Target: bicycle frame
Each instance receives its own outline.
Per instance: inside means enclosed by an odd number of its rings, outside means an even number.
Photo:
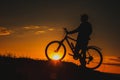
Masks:
[[[99,67],[102,63],[103,59],[101,51],[99,47],[93,46],[87,46],[87,51],[86,52],[87,56],[85,56],[85,59],[83,56],[85,55],[82,55],[82,53],[79,53],[79,55],[75,57],[74,55],[75,51],[75,48],[70,40],[74,41],[78,41],[68,36],[70,35],[66,34],[68,33],[66,29],[64,29],[66,33],[63,39],[59,41],[53,41],[49,43],[46,47],[45,52],[45,54],[48,59],[48,60],[52,60],[50,56],[49,55],[50,52],[49,52],[51,49],[52,48],[54,47],[50,47],[50,48],[49,50],[49,46],[52,46],[51,44],[57,44],[56,48],[54,49],[52,49],[53,53],[54,52],[58,52],[59,53],[58,51],[62,49],[62,51],[65,51],[62,53],[62,57],[58,60],[61,60],[65,57],[66,53],[66,48],[64,44],[63,43],[65,40],[72,51],[72,52],[73,53],[68,55],[73,56],[73,59],[78,60],[78,58],[82,66],[83,64],[86,68],[87,67],[91,69],[95,69]],[[93,54],[97,54],[97,58],[98,56],[99,57],[99,61],[98,58],[97,59],[95,55],[94,57]],[[96,64],[92,66],[90,65],[89,67],[89,64],[92,64],[94,63]],[[83,57],[84,59],[84,60],[83,62]],[[95,52],[92,52],[93,51]],[[92,63],[91,62],[92,60]]]
[[[59,42],[61,43],[62,45],[65,40],[66,40],[66,41],[73,53],[74,53],[74,46],[72,46],[72,45],[69,41],[69,39],[74,41],[78,41],[70,37],[66,34],[64,38]],[[61,45],[60,44],[57,50],[59,49]]]

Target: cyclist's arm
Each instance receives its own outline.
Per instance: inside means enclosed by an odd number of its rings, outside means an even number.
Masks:
[[[77,28],[73,30],[68,32],[68,34],[71,34],[79,32],[80,27]]]

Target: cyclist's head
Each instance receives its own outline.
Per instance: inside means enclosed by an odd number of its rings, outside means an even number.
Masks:
[[[87,14],[83,14],[82,16],[81,14],[81,21],[84,22],[88,21],[88,15]]]

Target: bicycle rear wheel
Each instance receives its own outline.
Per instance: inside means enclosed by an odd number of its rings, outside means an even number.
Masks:
[[[47,45],[45,50],[45,54],[48,60],[61,60],[65,57],[66,53],[66,49],[64,45],[65,44],[60,43],[60,41],[53,41],[51,42]]]
[[[86,53],[86,67],[90,69],[95,69],[99,67],[102,63],[103,59],[101,51],[96,47],[94,46],[89,46]]]

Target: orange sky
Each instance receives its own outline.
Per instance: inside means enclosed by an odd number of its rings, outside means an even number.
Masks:
[[[4,29],[7,31],[11,31],[10,34],[0,35],[0,53],[2,54],[8,52],[12,53],[13,55],[20,56],[28,56],[34,58],[42,58],[44,55],[44,51],[46,46],[50,41],[57,40],[61,40],[64,36],[65,35],[64,32],[63,28],[59,27],[58,28],[46,26],[24,26],[26,27],[17,28],[19,29],[10,30]],[[107,39],[100,39],[96,37],[97,36],[93,34],[91,37],[91,40],[89,45],[95,45],[101,48],[102,50],[103,55],[112,56],[118,56],[120,55],[116,53],[119,53],[118,50],[112,49],[112,46],[109,46],[109,42],[108,44]],[[77,34],[73,34],[72,36],[71,34],[71,37],[76,38]],[[68,28],[68,30],[74,29],[72,28]],[[3,28],[2,26],[1,28]]]
[[[12,56],[23,57],[28,57],[36,59],[45,59],[46,61],[45,53],[44,55],[45,48],[48,43],[53,40],[61,40],[64,36],[64,32],[62,28],[58,28],[56,31],[56,28],[53,27],[49,28],[46,26],[46,29],[41,30],[41,29],[39,30],[40,27],[38,26],[39,27],[34,26],[30,26],[26,27],[23,27],[23,31],[24,30],[27,32],[23,35],[17,35],[11,36],[7,35],[5,36],[1,36],[1,40],[0,45],[1,43],[0,49],[1,53],[0,54],[8,55],[9,51]],[[103,72],[118,73],[120,74],[120,67],[119,67],[120,65],[119,60],[120,62],[120,58],[114,55],[106,54],[104,54],[109,52],[109,49],[105,51],[104,52],[104,48],[108,49],[108,46],[102,46],[104,47],[102,51],[104,59],[102,66],[99,68],[98,69],[98,70]],[[67,54],[64,60],[66,61],[75,62],[77,62],[73,60],[72,57],[71,57]],[[90,45],[91,44],[95,44],[100,46],[100,43],[98,42],[91,41]],[[65,42],[66,47],[67,47],[67,53],[71,53],[70,49],[69,49],[68,45],[66,45],[66,43]],[[74,37],[78,34],[74,34],[74,35],[71,36],[75,38],[77,37]],[[6,39],[3,38],[3,41],[2,38],[3,37],[5,37]],[[9,39],[10,38],[12,39]],[[109,57],[106,57],[107,56]],[[112,65],[109,65],[110,64]]]

